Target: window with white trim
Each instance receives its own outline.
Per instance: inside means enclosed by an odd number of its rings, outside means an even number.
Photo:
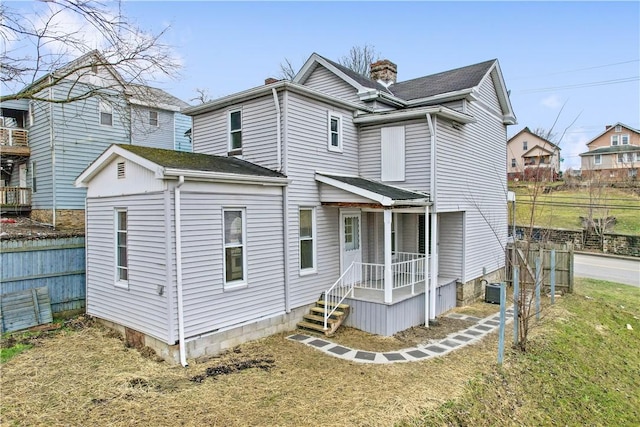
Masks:
[[[128,280],[129,276],[128,271],[128,257],[127,244],[128,226],[127,209],[123,208],[115,208],[115,244],[116,248],[115,265],[115,279],[117,285],[128,286]]]
[[[621,135],[621,145],[629,145],[630,138],[629,134],[625,134]]]
[[[343,152],[342,141],[342,119],[341,115],[328,111],[328,151]]]
[[[229,152],[241,152],[242,148],[242,110],[236,110],[234,111],[230,111],[228,116],[229,138]]]
[[[315,209],[311,208],[299,208],[299,234],[300,270],[302,273],[315,271],[316,266],[315,233]]]
[[[246,284],[246,237],[245,214],[245,209],[231,208],[223,209],[224,251],[224,280],[226,288],[233,287]]]
[[[617,132],[621,132],[622,129],[620,125],[616,125],[614,131]]]
[[[600,154],[598,154],[594,156],[594,164],[597,165],[601,165],[602,163],[602,158]]]
[[[511,160],[511,167],[514,168],[517,166],[516,160],[517,159],[513,158]]]
[[[348,251],[360,249],[360,238],[359,233],[360,229],[359,218],[358,216],[344,216],[344,249]]]
[[[405,130],[404,126],[396,126],[394,127],[385,127],[381,128],[381,181],[405,181]]]
[[[620,139],[620,135],[611,135],[611,146],[615,146],[619,145]]]
[[[101,101],[99,104],[99,122],[101,125],[112,126],[113,124],[113,115],[112,106],[106,103]]]
[[[156,128],[159,124],[159,116],[158,111],[151,110],[150,112],[149,110],[149,125],[152,126],[156,126]]]
[[[523,141],[523,150],[526,150],[524,151],[528,150],[528,141]]]

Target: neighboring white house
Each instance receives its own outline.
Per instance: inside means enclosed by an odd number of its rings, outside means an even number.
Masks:
[[[245,341],[292,328],[319,298],[345,297],[352,310],[345,324],[386,336],[426,321],[458,304],[465,304],[482,295],[481,280],[498,281],[503,267],[507,229],[505,148],[507,125],[516,123],[497,59],[396,84],[396,65],[387,60],[372,64],[373,81],[313,53],[293,81],[273,82],[182,111],[193,118],[193,154],[142,147],[112,146],[78,177],[75,185],[87,187],[87,312],[132,336],[138,335],[161,355],[175,361],[215,353]]]

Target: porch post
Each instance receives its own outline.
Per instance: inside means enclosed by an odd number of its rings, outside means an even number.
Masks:
[[[431,214],[431,223],[430,227],[432,231],[432,239],[430,243],[431,251],[431,279],[430,288],[431,292],[430,299],[430,319],[435,319],[435,311],[436,305],[435,296],[438,277],[438,262],[437,244],[438,236],[437,213],[433,212]]]
[[[384,303],[392,303],[392,287],[393,285],[392,263],[391,238],[392,234],[391,232],[392,228],[392,213],[390,209],[385,209],[384,212]]]
[[[427,245],[429,244],[429,215],[429,206],[425,206],[425,223],[424,232],[425,252],[424,267],[425,295],[424,305],[425,307],[425,327],[429,327],[430,311],[430,290],[429,286],[430,282],[429,271],[429,249]]]

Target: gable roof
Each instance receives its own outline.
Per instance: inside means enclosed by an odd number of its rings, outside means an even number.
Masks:
[[[313,53],[293,79],[294,83],[303,84],[318,66],[323,66],[331,72],[355,88],[362,101],[378,100],[402,108],[423,105],[433,105],[441,102],[465,98],[474,99],[479,87],[486,78],[492,78],[494,82],[503,117],[503,122],[509,124],[515,124],[516,120],[497,59],[487,61],[402,82],[398,82],[387,87],[371,79],[361,75],[339,64]]]
[[[640,134],[640,130],[637,130],[631,127],[620,122],[617,122],[617,123],[606,129],[593,138],[588,142],[587,141],[586,145],[589,145],[602,136],[608,132],[613,131],[615,131],[615,126],[620,126],[629,130],[637,134]]]
[[[630,145],[620,145],[616,146],[601,147],[590,151],[578,154],[580,156],[584,156],[604,154],[611,154],[629,152],[633,152],[637,151],[640,152],[640,146]]]
[[[392,93],[400,98],[407,100],[426,98],[436,95],[469,89],[479,85],[482,80],[497,60],[493,59],[488,61],[434,74],[406,81],[393,84],[389,87]]]
[[[553,147],[559,150],[562,150],[559,146],[552,142],[530,131],[530,130],[527,126],[510,138],[507,142],[508,145],[512,140],[513,140],[520,135],[524,133],[527,133],[533,137],[543,141],[549,144]]]
[[[553,154],[553,152],[537,144],[534,146],[526,152],[522,154],[522,157],[534,157],[540,155],[538,154],[530,154],[536,149],[551,155]]]
[[[368,199],[378,202],[383,206],[404,205],[425,206],[430,204],[428,194],[415,192],[357,176],[339,175],[321,172],[316,172],[316,180],[323,183]]]
[[[126,85],[126,92],[129,97],[128,101],[133,104],[175,111],[179,111],[183,108],[191,107],[189,104],[161,89],[143,85],[130,83]]]
[[[87,186],[88,182],[115,158],[122,157],[153,171],[158,179],[175,178],[181,176],[203,180],[219,180],[235,182],[246,182],[269,183],[277,185],[286,185],[288,181],[285,175],[272,170],[238,158],[218,156],[138,146],[112,144],[78,176],[75,182],[76,186]]]

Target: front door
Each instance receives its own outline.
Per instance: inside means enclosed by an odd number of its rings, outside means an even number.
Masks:
[[[359,212],[341,212],[341,259],[342,273],[354,262],[358,263],[362,262],[361,251],[361,217]],[[361,268],[357,268],[355,271],[355,280],[360,282],[361,276]]]

